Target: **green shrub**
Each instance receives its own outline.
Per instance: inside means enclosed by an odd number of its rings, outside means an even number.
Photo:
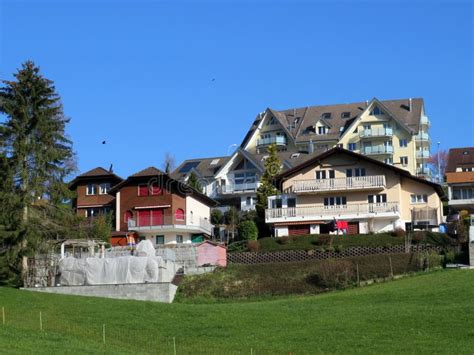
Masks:
[[[259,241],[255,240],[249,240],[247,243],[247,247],[249,251],[253,252],[257,252],[260,248],[260,244]]]
[[[288,244],[290,244],[292,242],[292,238],[288,236],[283,236],[285,237],[279,237],[277,241],[278,243],[283,245]]]
[[[416,231],[412,233],[412,242],[415,244],[419,244],[423,242],[426,238],[426,232],[424,231]]]
[[[330,245],[332,236],[328,234],[320,234],[315,241],[316,246],[317,245],[325,246]]]
[[[258,236],[258,230],[256,225],[254,221],[248,220],[239,223],[238,228],[239,237],[244,240],[257,240]]]
[[[336,289],[345,288],[351,285],[353,282],[355,274],[352,263],[347,260],[340,260],[330,259],[319,262],[319,267],[317,273],[311,275],[307,278],[308,282],[313,283],[320,287],[330,289]]]

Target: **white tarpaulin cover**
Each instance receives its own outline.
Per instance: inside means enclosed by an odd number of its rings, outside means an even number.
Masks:
[[[128,284],[152,282],[170,282],[175,274],[175,266],[173,262],[169,261],[164,261],[162,257],[155,255],[155,251],[151,241],[145,240],[138,244],[135,254],[140,256],[122,256],[114,258],[101,258],[91,257],[82,259],[78,259],[71,257],[63,258],[59,263],[61,275],[60,283],[65,286],[82,285]]]

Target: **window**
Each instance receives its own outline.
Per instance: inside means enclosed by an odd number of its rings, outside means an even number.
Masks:
[[[339,148],[343,148],[343,144],[336,144],[336,147]]]
[[[428,198],[426,194],[412,194],[411,197],[411,202],[412,204],[421,203],[426,203],[428,202]]]
[[[407,139],[400,139],[399,142],[399,146],[402,147],[407,147]]]
[[[330,119],[331,117],[331,113],[327,112],[326,112],[322,114],[321,117],[323,119]]]
[[[99,185],[99,194],[107,194],[110,188],[110,183],[103,183]]]
[[[382,115],[383,113],[380,109],[379,107],[376,107],[372,110],[371,115]]]
[[[364,130],[370,130],[371,129],[371,125],[369,124],[364,124],[363,126]]]
[[[378,195],[368,195],[368,202],[369,204],[378,203],[386,203],[387,201],[387,199],[386,194],[380,194]]]
[[[101,213],[101,209],[99,208],[87,208],[85,212],[87,218],[91,217],[97,216]]]
[[[366,173],[365,168],[356,168],[354,169],[355,175],[356,177],[365,176],[366,176]]]
[[[393,158],[389,157],[390,158],[384,158],[384,163],[387,164],[392,165],[393,163]]]
[[[326,179],[326,171],[324,170],[320,170],[322,171],[316,171],[316,179],[318,180],[322,179]]]
[[[163,225],[163,209],[146,209],[142,210],[138,210],[137,213],[137,220],[138,218],[137,225],[140,226],[154,226]]]
[[[185,217],[184,210],[180,208],[178,208],[175,213],[175,219],[179,221],[184,221]]]
[[[149,189],[148,191],[148,186],[144,184],[140,185],[138,185],[138,196],[148,196],[148,195]]]
[[[97,193],[96,190],[96,185],[94,184],[88,184],[86,190],[86,195],[95,195]]]
[[[352,169],[346,169],[346,177],[352,177]]]
[[[280,198],[276,198],[271,200],[271,208],[282,208],[282,199]]]
[[[161,195],[163,191],[161,187],[155,185],[151,185],[151,195]]]
[[[252,204],[252,197],[248,196],[246,198],[246,206],[251,206]]]
[[[126,211],[123,218],[125,223],[128,224],[128,221],[132,219],[133,217],[133,212],[131,211]]]
[[[339,207],[339,208],[343,207],[347,205],[347,201],[346,196],[339,196],[335,197],[325,197],[324,200],[324,207],[327,208],[335,208]]]
[[[474,168],[470,167],[465,167],[467,168],[462,168],[462,172],[467,172],[474,171]]]
[[[348,150],[353,151],[354,151],[358,148],[356,148],[356,143],[348,143]]]
[[[289,208],[296,207],[296,198],[288,198],[287,201],[287,207]]]
[[[318,127],[318,134],[320,135],[324,135],[328,132],[327,131],[325,126],[322,126]]]
[[[163,245],[164,243],[164,239],[165,239],[164,235],[158,235],[156,236],[156,240],[155,244],[158,245]]]
[[[470,199],[474,199],[474,188],[465,187],[463,188],[453,188],[452,193],[452,198],[453,200]]]
[[[183,236],[181,235],[176,235],[176,243],[181,244],[183,243]]]
[[[344,112],[341,114],[341,118],[350,118],[350,112]]]
[[[270,117],[272,118],[268,121],[267,125],[275,125],[277,123],[275,118],[274,117]]]
[[[404,156],[400,157],[400,164],[403,166],[407,166],[408,164],[408,158],[407,156]]]

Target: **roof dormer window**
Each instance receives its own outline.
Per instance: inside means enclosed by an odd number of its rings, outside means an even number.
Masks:
[[[341,117],[342,118],[350,118],[350,112],[342,112]]]
[[[318,127],[318,133],[319,135],[323,135],[327,134],[327,127],[323,126],[319,126],[321,127]]]
[[[322,113],[321,116],[322,119],[330,119],[331,117],[331,113],[329,112],[324,112],[326,113]]]
[[[269,120],[267,125],[275,125],[277,123],[275,117],[271,117],[271,119]]]

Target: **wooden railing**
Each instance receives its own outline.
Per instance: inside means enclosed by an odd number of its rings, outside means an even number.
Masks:
[[[279,208],[266,209],[265,213],[266,215],[266,220],[293,217],[303,217],[301,218],[328,216],[330,219],[332,216],[347,215],[368,215],[380,213],[393,213],[394,215],[399,214],[399,202],[388,202],[386,203],[371,203],[373,204],[365,203],[354,203],[343,205],[332,206],[318,205],[311,205],[299,207]]]
[[[361,189],[372,188],[384,188],[386,183],[384,175],[374,175],[372,176],[366,176],[342,178],[323,179],[313,180],[296,180],[292,186],[292,191],[296,193],[303,192],[311,192],[341,190]]]

